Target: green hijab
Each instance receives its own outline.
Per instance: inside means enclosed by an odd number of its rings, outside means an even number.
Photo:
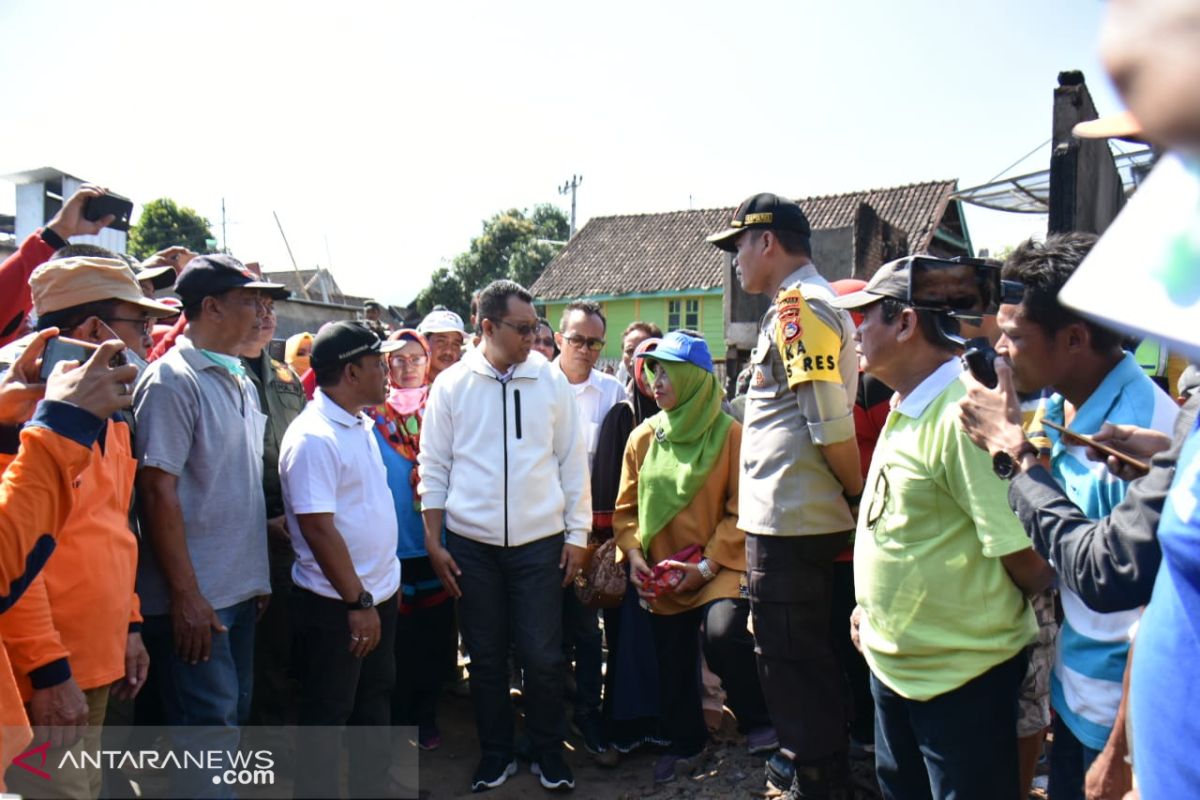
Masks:
[[[660,411],[647,421],[656,434],[640,468],[638,479],[638,536],[644,553],[649,553],[651,541],[699,492],[720,455],[733,419],[722,411],[722,391],[716,375],[691,363],[657,360],[665,368],[678,401],[673,409]],[[646,369],[650,369],[653,353],[646,357]]]

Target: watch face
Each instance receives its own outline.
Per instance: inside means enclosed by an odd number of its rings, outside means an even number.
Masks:
[[[993,470],[999,477],[1006,480],[1011,478],[1015,471],[1015,462],[1011,455],[1003,451],[999,451],[993,457]]]

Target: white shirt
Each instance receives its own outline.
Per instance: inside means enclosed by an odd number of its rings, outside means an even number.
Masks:
[[[363,414],[352,415],[317,389],[314,398],[288,428],[281,443],[279,468],[289,533],[297,556],[292,572],[293,581],[298,586],[325,597],[342,599],[325,575],[302,534],[297,519],[298,514],[332,513],[335,527],[344,540],[356,573],[377,604],[393,596],[400,586],[400,564],[396,554],[398,542],[398,523],[385,469],[372,428],[373,422]]]
[[[589,470],[593,462],[598,443],[598,436],[601,425],[611,409],[626,398],[624,385],[614,377],[593,368],[587,380],[578,384],[570,384],[575,395],[579,413],[579,419],[584,435],[585,444],[588,456]],[[556,359],[554,363],[561,369],[560,361]]]

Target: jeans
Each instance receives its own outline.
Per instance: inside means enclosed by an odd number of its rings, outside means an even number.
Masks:
[[[834,559],[849,541],[849,533],[800,536],[746,535],[748,583],[760,681],[782,748],[792,751],[800,765],[820,765],[846,751],[848,746],[844,678],[830,637],[830,609],[832,604]]]
[[[744,732],[768,726],[770,722],[756,671],[753,640],[747,629],[748,602],[726,598],[676,614],[651,616],[659,669],[659,690],[662,708],[661,719],[663,735],[671,741],[668,750],[673,754],[690,757],[701,750],[708,738],[701,701],[700,652],[702,630],[704,654],[712,671],[719,677],[728,695],[729,704],[737,718],[739,729]]]
[[[291,592],[291,623],[296,635],[295,651],[301,675],[299,721],[302,726],[322,726],[318,732],[300,729],[296,753],[296,797],[338,797],[341,739],[338,726],[351,725],[346,734],[349,756],[347,779],[351,797],[375,797],[388,792],[388,771],[391,761],[391,742],[381,729],[390,724],[390,699],[395,679],[394,639],[398,604],[395,596],[379,600],[376,606],[382,632],[377,646],[363,658],[356,658],[350,651],[349,609],[343,600],[324,597],[297,587]]]
[[[235,605],[215,610],[219,620],[228,629],[224,634],[213,630],[210,659],[193,665],[182,660],[175,654],[170,615],[147,616],[143,624],[143,639],[158,677],[167,725],[238,726],[245,723],[249,714],[253,680],[253,657],[256,620],[256,599],[250,598]]]
[[[245,724],[249,716],[253,679],[253,656],[257,609],[256,598],[249,599],[215,611],[226,632],[213,631],[210,658],[194,665],[180,659],[175,652],[171,622],[169,615],[146,616],[143,625],[143,639],[157,677],[165,725],[176,726],[172,732],[173,746],[180,750],[235,750],[239,741],[238,726]],[[171,793],[194,798],[233,797],[232,787],[214,784],[211,773],[190,770],[179,773],[172,781]]]
[[[457,601],[460,630],[470,657],[470,690],[482,755],[511,759],[514,746],[514,715],[509,692],[508,660],[511,642],[525,673],[524,701],[526,730],[534,756],[559,752],[567,732],[563,699],[565,662],[562,646],[562,571],[559,566],[564,540],[561,533],[519,546],[505,547],[480,543],[447,531],[446,546],[461,571],[458,581],[463,596]]]
[[[872,675],[871,685],[875,703],[876,772],[885,800],[1011,800],[1020,794],[1016,729],[1018,692],[1027,666],[1024,651],[957,688],[924,702],[903,698]]]
[[[1053,746],[1050,756],[1050,763],[1048,795],[1056,800],[1084,800],[1084,781],[1087,771],[1101,752],[1091,748],[1079,741],[1060,717],[1056,715],[1053,722]]]
[[[563,626],[564,644],[574,649],[576,693],[575,704],[576,713],[585,715],[598,712],[601,704],[601,694],[603,650],[598,610],[585,607],[579,600],[572,586],[568,586],[563,592]]]

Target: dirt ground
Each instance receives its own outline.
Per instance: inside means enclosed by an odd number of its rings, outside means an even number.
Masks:
[[[601,767],[582,748],[582,743],[574,736],[567,742],[566,759],[575,774],[576,788],[569,796],[579,800],[635,800],[639,798],[696,798],[771,797],[764,775],[764,756],[751,756],[746,752],[744,741],[737,733],[733,719],[727,713],[723,725],[690,775],[661,786],[653,784],[652,770],[659,753],[645,748],[622,758],[616,767]],[[469,699],[447,692],[440,705],[439,720],[443,741],[440,749],[420,754],[420,777],[421,797],[433,800],[474,797],[470,791],[470,779],[479,757]],[[484,795],[497,800],[521,800],[549,796],[530,772],[528,762],[519,761],[519,772],[501,787]],[[879,796],[864,792],[861,800]]]

